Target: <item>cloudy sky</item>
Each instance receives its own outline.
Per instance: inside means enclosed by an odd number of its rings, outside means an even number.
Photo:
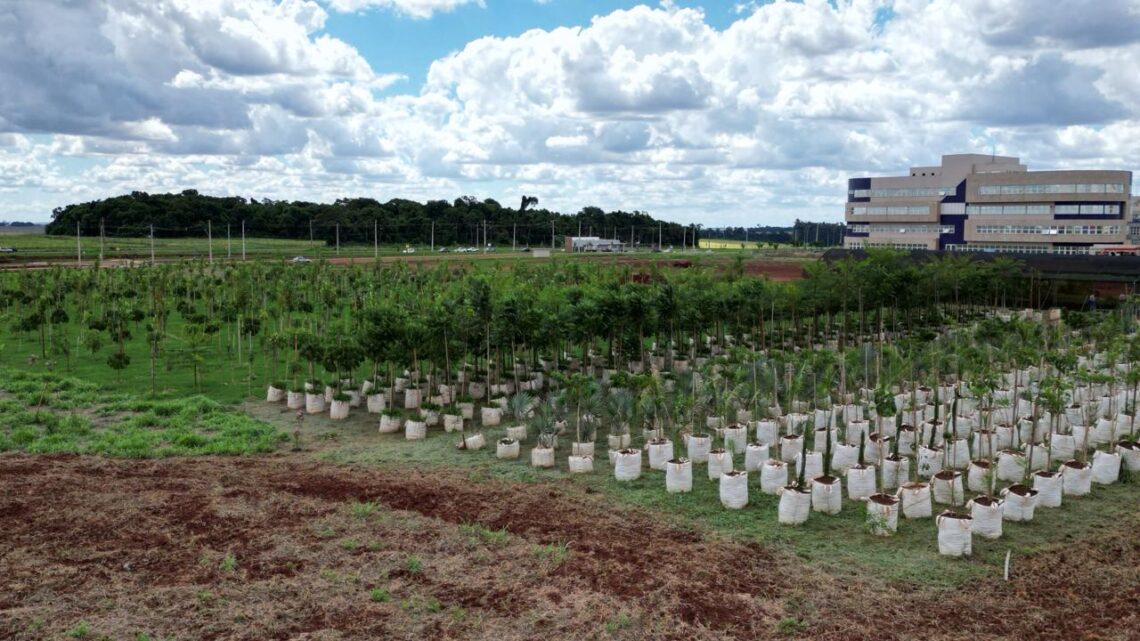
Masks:
[[[1140,170],[1140,0],[691,0],[633,2],[592,0],[0,0],[0,220],[48,220],[52,207],[134,191],[163,192],[194,188],[205,193],[325,201],[345,196],[428,199],[474,195],[516,206],[521,194],[537,195],[542,205],[571,213],[586,205],[643,210],[667,219],[707,224],[784,224],[796,218],[840,220],[847,176],[903,172],[910,164],[934,164],[943,152],[991,152],[1021,156],[1033,168],[1099,167]]]

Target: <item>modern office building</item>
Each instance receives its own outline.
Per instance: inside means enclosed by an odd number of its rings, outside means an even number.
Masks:
[[[1140,197],[1133,197],[1131,203],[1131,211],[1128,235],[1128,242],[1133,245],[1140,245]]]
[[[909,249],[954,250],[1021,253],[1094,254],[1103,246],[1127,243],[1132,205],[1132,176],[1130,171],[1098,170],[1031,171],[1015,157],[974,154],[943,155],[941,165],[912,167],[908,175],[849,179],[845,218],[847,223],[845,248],[890,247]]]

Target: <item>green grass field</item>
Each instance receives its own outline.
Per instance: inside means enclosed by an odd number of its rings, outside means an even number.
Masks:
[[[287,437],[273,426],[202,396],[193,396],[167,401],[150,400],[127,394],[109,393],[93,383],[73,378],[0,369],[0,441],[0,452],[11,451],[45,454],[72,453],[138,458],[216,454],[249,454],[271,452]]]
[[[372,256],[374,248],[370,245],[344,245],[339,253],[322,241],[290,240],[259,238],[247,238],[245,242],[246,255],[257,257],[288,257],[303,255],[313,258],[340,256]],[[17,250],[14,254],[0,254],[0,258],[15,259],[44,258],[55,259],[73,259],[77,257],[77,242],[74,236],[50,236],[40,233],[10,233],[0,236],[0,246],[11,247]],[[212,250],[215,259],[241,257],[242,245],[240,235],[227,241],[224,234],[210,241],[206,238],[155,238],[154,251],[156,257],[180,256],[206,258]],[[107,237],[102,240],[103,259],[149,258],[151,251],[150,238],[129,238]],[[92,236],[79,238],[84,261],[95,260],[100,254],[100,237]],[[381,246],[382,254],[398,254],[402,246]]]
[[[369,244],[344,244],[338,250],[322,241],[290,240],[248,237],[245,242],[246,256],[254,258],[290,258],[301,254],[313,259],[344,257],[400,256],[406,245],[381,244],[378,250]],[[36,260],[75,260],[79,249],[75,236],[49,236],[39,232],[11,231],[0,236],[0,246],[16,248],[16,253],[0,255],[0,262]],[[212,251],[214,259],[241,258],[242,246],[240,235],[227,240],[222,230],[222,236],[215,236],[212,241],[205,238],[155,238],[154,255],[159,258],[181,257],[208,258]],[[151,252],[150,238],[107,237],[102,240],[102,255],[104,260],[149,259]],[[757,243],[714,239],[699,239],[699,249],[730,250],[757,250]],[[415,244],[415,257],[436,256],[458,259],[479,258],[483,253],[466,254],[432,251],[428,243]],[[100,237],[86,236],[79,239],[84,263],[100,257]],[[511,254],[510,247],[495,248],[495,255]],[[596,254],[572,254],[577,257],[596,257]],[[785,250],[794,249],[789,245],[781,245],[776,249]],[[674,249],[673,254],[681,254],[682,250]],[[766,243],[762,249],[772,251]],[[554,253],[560,253],[561,244]]]

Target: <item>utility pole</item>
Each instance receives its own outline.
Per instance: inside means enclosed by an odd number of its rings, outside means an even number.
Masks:
[[[486,253],[487,249],[487,223],[485,218],[483,221],[483,244],[484,242],[483,252]]]
[[[77,252],[77,267],[81,266],[82,256],[82,251],[80,229],[80,224],[78,220],[76,223],[76,230]]]
[[[687,247],[686,243],[687,237],[687,228],[682,228],[683,233],[682,244],[682,252],[683,250],[684,252]]]
[[[517,243],[517,223],[514,223],[512,233],[512,252],[516,251]]]
[[[434,234],[435,222],[434,219],[431,223],[430,249],[433,254],[435,252],[434,239]]]
[[[227,222],[226,228],[227,236],[226,234],[227,241],[226,245],[227,251],[227,260],[233,259],[232,258],[231,229],[231,224]]]
[[[339,255],[340,253],[339,230],[339,221],[335,226],[336,248],[336,254]]]
[[[155,258],[154,239],[154,235],[153,224],[150,224],[150,243],[151,263],[152,267],[156,263]]]
[[[555,224],[552,218],[551,225],[551,250],[553,250],[555,245]]]
[[[310,243],[312,243],[314,239],[313,228],[313,223],[311,217],[309,220],[309,229]]]
[[[244,218],[241,222],[242,246],[241,253],[242,251],[242,260],[245,261],[246,259],[246,244],[245,229]]]
[[[212,242],[212,220],[208,220],[208,243],[209,261],[212,266],[213,261]]]
[[[374,259],[378,261],[378,222],[374,219]]]
[[[631,252],[634,246],[634,233],[635,227],[631,225],[630,244],[629,243]]]
[[[100,242],[99,259],[100,265],[103,261],[104,257],[104,237],[105,233],[104,228],[104,219],[100,217]]]
[[[662,242],[662,225],[659,221],[659,228],[658,249],[659,251],[663,249]]]

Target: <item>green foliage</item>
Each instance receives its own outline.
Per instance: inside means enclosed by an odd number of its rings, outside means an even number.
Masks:
[[[613,634],[621,630],[633,626],[633,619],[626,612],[621,612],[616,617],[606,622],[606,630],[608,633]]]
[[[776,633],[783,636],[795,636],[800,634],[806,630],[807,625],[795,617],[786,617],[778,620],[776,627]]]
[[[373,502],[353,502],[350,507],[351,512],[353,517],[360,519],[365,519],[374,513],[378,506]]]
[[[505,546],[511,541],[511,534],[504,528],[493,530],[479,523],[466,523],[461,525],[461,532],[477,540],[493,546]]]
[[[564,562],[569,556],[569,542],[560,542],[541,545],[536,545],[532,547],[532,555],[537,558],[549,560],[556,566]]]
[[[73,379],[52,375],[0,370],[3,390],[14,395],[15,399],[0,400],[0,451],[21,451],[31,453],[78,453],[130,458],[146,458],[191,455],[242,455],[275,451],[288,437],[274,427],[200,396],[174,401],[153,401],[102,392],[94,385]],[[24,409],[31,406],[39,406],[34,410]]]
[[[139,192],[55,209],[45,231],[49,235],[75,236],[77,222],[83,236],[99,235],[99,221],[103,219],[108,236],[145,237],[153,224],[156,237],[205,236],[209,218],[215,237],[228,225],[238,228],[245,220],[247,235],[293,239],[315,238],[331,244],[339,237],[340,243],[373,243],[374,220],[382,227],[386,243],[421,243],[426,237],[434,220],[436,245],[468,244],[470,221],[493,220],[496,224],[487,228],[489,243],[511,245],[513,229],[534,231],[535,241],[548,242],[553,227],[559,236],[577,235],[580,226],[602,229],[639,227],[653,230],[652,243],[656,243],[659,222],[664,244],[680,245],[685,231],[692,240],[692,229],[677,223],[661,222],[642,212],[608,212],[589,206],[572,216],[530,206],[511,209],[491,199],[480,201],[466,195],[451,202],[441,201],[418,202],[395,198],[383,204],[371,198],[347,198],[328,203],[246,200],[240,197],[216,197],[199,194],[195,189],[175,194],[150,194]],[[139,242],[141,254],[147,244]]]

